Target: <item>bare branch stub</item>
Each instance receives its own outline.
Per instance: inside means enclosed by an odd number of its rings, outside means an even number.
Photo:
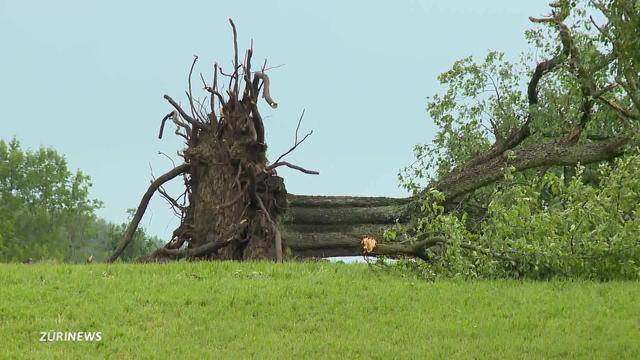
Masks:
[[[175,134],[180,136],[184,138],[187,142],[191,136],[191,127],[187,124],[180,120],[178,111],[174,110],[166,115],[161,121],[161,125],[158,136],[159,139],[162,139],[163,134],[166,121],[170,119],[175,124],[177,128]],[[180,129],[184,129],[185,133],[184,134],[179,131]]]
[[[188,80],[188,98],[192,115],[193,119],[198,118],[193,101],[192,86],[192,82],[191,80],[194,67],[198,59],[198,55],[194,55],[194,58],[189,71]]]
[[[174,114],[174,112],[172,111],[163,117],[159,131],[158,138],[161,139],[162,139],[164,129],[166,120],[167,120],[173,116]]]
[[[269,105],[270,106],[274,109],[276,109],[278,105],[272,98],[270,94],[270,80],[267,74],[263,72],[257,72],[254,74],[254,78],[261,80],[262,80],[264,87],[263,93],[263,97]]]
[[[234,92],[237,96],[239,88],[238,75],[239,64],[238,61],[238,53],[237,34],[237,30],[233,20],[229,17],[229,22],[232,28],[233,34],[234,57],[234,70],[231,81],[234,82]]]

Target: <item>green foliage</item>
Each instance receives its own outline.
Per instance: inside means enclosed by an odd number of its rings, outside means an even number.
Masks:
[[[584,168],[578,167],[576,176],[568,181],[554,173],[547,173],[540,179],[529,179],[523,184],[513,184],[497,192],[489,206],[487,218],[483,223],[479,243],[498,252],[506,254],[514,260],[500,263],[500,271],[508,276],[537,278],[562,277],[581,277],[605,280],[620,278],[629,279],[640,279],[640,168],[640,156],[634,155],[616,160],[613,164],[603,164],[599,170],[599,183],[594,185],[585,182],[583,176]]]
[[[431,249],[433,261],[422,264],[418,263],[410,265],[428,279],[444,277],[479,278],[527,278],[532,279],[567,278],[581,278],[597,280],[640,279],[640,175],[640,155],[630,155],[600,166],[597,171],[597,182],[585,181],[584,167],[578,167],[575,176],[569,180],[554,172],[547,172],[541,177],[529,177],[519,174],[507,178],[493,194],[486,213],[478,225],[469,220],[466,213],[445,213],[433,191],[423,200],[416,232],[406,236],[415,240],[437,236],[446,236],[453,243],[441,249]],[[463,244],[472,244],[481,251],[470,249]]]
[[[89,199],[90,178],[80,171],[73,173],[69,170],[65,158],[50,148],[41,148],[36,151],[23,150],[18,140],[14,139],[8,142],[0,139],[0,261],[18,261],[50,259],[60,261],[83,262],[91,255],[99,262],[114,248],[114,244],[121,239],[124,225],[115,225],[104,222],[96,217],[95,210],[103,205],[100,201]],[[131,259],[144,254],[149,248],[154,247],[157,240],[148,237],[141,228],[134,238],[133,248],[127,251],[126,258]]]
[[[73,256],[73,245],[81,236],[81,232],[86,223],[94,220],[94,210],[100,206],[99,202],[88,199],[89,178],[79,171],[72,175],[64,158],[51,149],[42,148],[35,152],[23,151],[17,139],[7,143],[0,140],[0,215],[0,232],[3,240],[0,246],[0,259],[4,261],[16,261],[31,258],[50,258],[62,260]]]
[[[443,95],[434,95],[429,101],[427,107],[428,114],[440,130],[436,134],[431,144],[421,144],[414,147],[416,161],[398,175],[403,187],[415,193],[424,187],[425,182],[444,175],[476,154],[488,149],[496,135],[504,137],[511,128],[519,122],[518,116],[526,109],[524,96],[519,89],[521,81],[516,64],[505,61],[503,53],[490,52],[481,64],[476,64],[471,57],[455,62],[452,68],[439,76],[438,81],[448,89]],[[491,90],[509,95],[506,99],[500,96],[485,96]]]

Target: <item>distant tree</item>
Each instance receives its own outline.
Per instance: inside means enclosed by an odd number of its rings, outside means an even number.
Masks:
[[[8,143],[0,139],[0,219],[0,232],[2,239],[0,246],[0,260],[21,260],[25,258],[52,258],[63,260],[74,256],[75,245],[81,239],[87,224],[95,220],[94,210],[100,206],[100,202],[88,199],[89,178],[80,171],[73,173],[69,170],[65,159],[51,148],[41,148],[36,151],[24,151],[18,140],[14,139]]]
[[[0,261],[24,261],[28,259],[53,259],[61,261],[82,262],[89,256],[93,255],[96,260],[102,260],[122,236],[123,225],[114,225],[96,217],[95,210],[102,206],[101,201],[89,199],[90,178],[81,171],[71,172],[64,157],[51,148],[41,148],[36,151],[24,150],[16,138],[8,142],[0,139]],[[154,247],[154,239],[147,236],[141,228],[136,235],[132,249],[126,254],[125,259],[144,254]]]

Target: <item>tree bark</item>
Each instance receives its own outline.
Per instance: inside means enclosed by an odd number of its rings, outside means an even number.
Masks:
[[[362,250],[360,244],[361,239],[366,235],[381,240],[385,231],[396,222],[404,223],[410,220],[410,209],[413,200],[409,198],[367,197],[335,196],[302,196],[289,194],[288,199],[289,204],[287,213],[283,219],[283,237],[286,241],[293,255],[299,257],[324,257],[362,255]]]
[[[411,202],[412,198],[368,197],[338,196],[297,195],[289,194],[287,198],[289,205],[293,208],[313,208],[320,207],[343,208],[347,207],[354,208],[386,206],[405,205]]]
[[[625,136],[612,138],[575,145],[563,143],[557,140],[534,144],[514,150],[511,154],[506,152],[487,161],[476,165],[462,167],[461,169],[453,171],[428,187],[441,191],[446,197],[445,203],[449,203],[458,199],[465,194],[494,182],[502,178],[507,168],[511,166],[517,172],[529,169],[546,166],[563,166],[581,164],[588,164],[614,158],[620,156],[629,140]]]

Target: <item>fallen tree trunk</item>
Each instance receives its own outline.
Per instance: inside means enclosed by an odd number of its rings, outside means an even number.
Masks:
[[[364,254],[360,242],[364,237],[374,237],[378,242],[377,253],[390,256],[407,254],[416,252],[415,248],[402,245],[379,243],[383,238],[384,231],[395,223],[408,224],[412,219],[412,211],[415,199],[409,198],[396,199],[383,197],[313,196],[288,195],[289,208],[283,222],[283,236],[294,256],[307,257],[357,256]],[[536,144],[516,150],[510,155],[504,154],[491,159],[486,162],[456,171],[429,186],[445,193],[445,205],[453,203],[463,195],[500,179],[507,167],[512,166],[516,172],[543,166],[587,164],[614,158],[622,154],[627,138],[612,138],[579,145],[572,145],[555,142]]]
[[[299,257],[325,257],[362,255],[360,242],[363,237],[370,237],[381,240],[385,231],[395,223],[407,223],[411,217],[410,209],[414,199],[409,198],[330,196],[303,196],[289,194],[288,199],[288,210],[283,222],[283,237],[293,255]]]
[[[380,224],[387,224],[392,223],[396,220],[402,221],[407,219],[409,216],[406,205],[393,205],[389,206],[353,207],[327,207],[305,208],[295,207],[290,210],[288,215],[293,223],[302,224],[326,224],[330,225],[337,224],[357,224],[361,223]]]
[[[308,258],[318,258],[348,256],[357,256],[362,254],[360,239],[354,234],[348,234],[337,232],[329,232],[301,233],[288,230],[286,226],[283,232],[283,237],[288,245],[293,255],[297,257]]]

